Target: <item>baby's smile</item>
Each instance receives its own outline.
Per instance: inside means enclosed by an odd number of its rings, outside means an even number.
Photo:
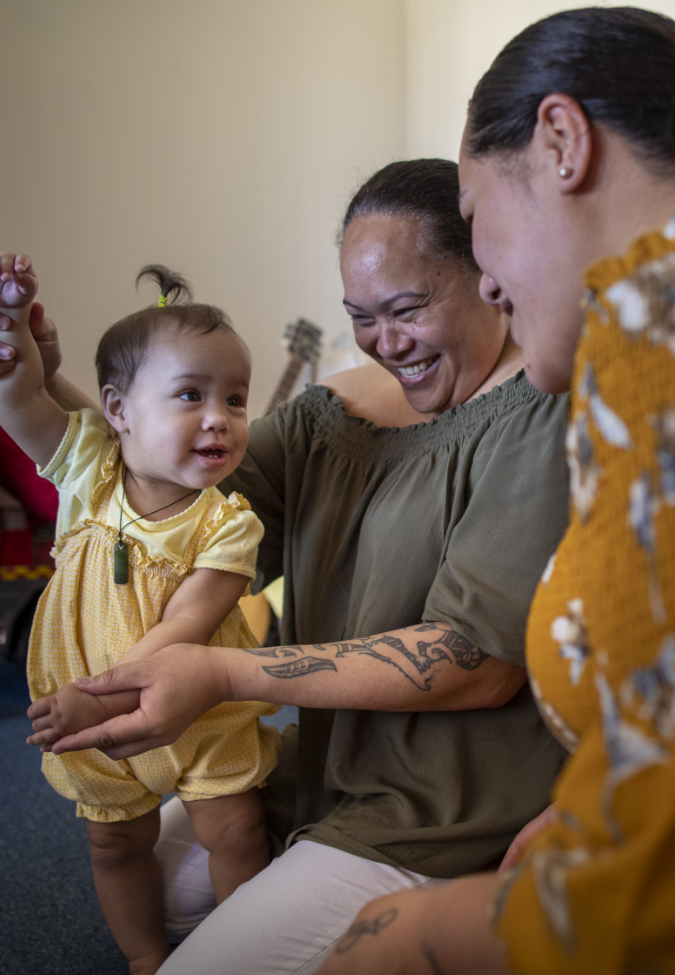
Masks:
[[[204,447],[198,448],[194,448],[193,452],[197,454],[205,465],[210,468],[216,468],[225,466],[227,459],[227,450],[223,445],[215,444],[209,444]]]

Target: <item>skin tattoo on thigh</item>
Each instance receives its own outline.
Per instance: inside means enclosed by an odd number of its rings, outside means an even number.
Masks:
[[[335,950],[337,954],[341,955],[346,953],[352,949],[361,939],[364,935],[376,936],[393,922],[398,915],[398,909],[391,908],[386,910],[376,918],[355,922],[338,943]]]
[[[393,666],[420,690],[430,691],[437,664],[454,664],[465,670],[476,670],[489,656],[464,637],[448,628],[431,623],[424,623],[411,629],[407,641],[385,633],[371,638],[325,644],[310,644],[312,649],[331,656],[315,656],[307,653],[301,645],[290,645],[273,648],[243,648],[245,652],[286,662],[262,667],[266,673],[276,678],[291,679],[324,670],[337,671],[340,658],[353,654],[365,654],[385,664]]]

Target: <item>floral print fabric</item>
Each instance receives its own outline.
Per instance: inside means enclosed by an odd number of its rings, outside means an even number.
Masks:
[[[505,939],[510,968],[523,975],[620,975],[670,975],[675,967],[675,222],[636,241],[625,258],[601,261],[586,272],[586,325],[576,358],[567,446],[571,480],[571,524],[538,588],[529,618],[527,646],[533,689],[549,727],[574,753],[556,784],[554,796],[560,819],[534,839],[520,865],[505,878],[496,906],[496,930]]]

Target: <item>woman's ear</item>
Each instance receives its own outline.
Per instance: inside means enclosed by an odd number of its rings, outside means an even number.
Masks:
[[[547,180],[555,191],[565,194],[575,191],[583,184],[590,171],[594,145],[593,133],[589,122],[580,104],[571,96],[557,93],[548,95],[540,102],[531,147]]]
[[[123,396],[117,388],[111,384],[107,384],[101,390],[101,401],[104,414],[109,424],[115,429],[118,434],[122,434],[130,431],[125,416],[125,401]]]

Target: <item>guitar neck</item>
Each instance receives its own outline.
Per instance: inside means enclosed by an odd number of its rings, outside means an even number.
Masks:
[[[297,355],[292,355],[275,391],[267,407],[266,413],[269,413],[276,409],[279,405],[287,400],[306,360]]]

